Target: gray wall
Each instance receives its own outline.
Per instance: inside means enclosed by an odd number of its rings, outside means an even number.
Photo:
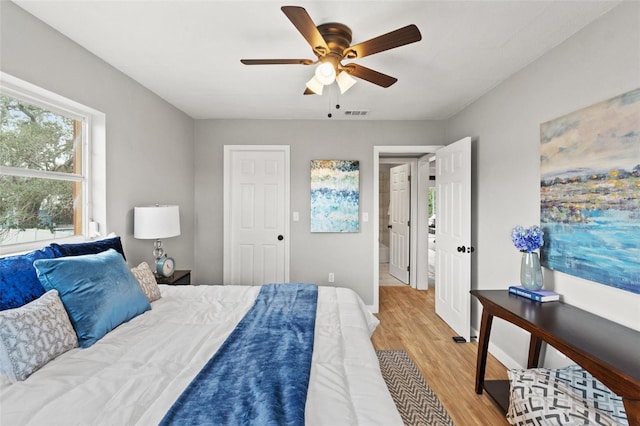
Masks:
[[[195,158],[196,260],[197,282],[205,284],[220,284],[223,276],[223,212],[222,208],[223,176],[223,146],[235,144],[291,145],[291,211],[300,211],[300,222],[291,222],[291,259],[290,280],[327,284],[328,273],[333,272],[336,278],[335,285],[347,286],[357,291],[367,305],[373,303],[372,285],[373,279],[373,193],[373,145],[437,145],[443,143],[444,123],[424,121],[333,121],[327,119],[308,121],[236,120],[197,120]],[[369,213],[370,221],[362,224],[360,233],[344,234],[327,234],[309,233],[310,191],[310,163],[311,159],[337,159],[360,160],[360,211]]]
[[[152,241],[133,239],[133,207],[155,203],[180,205],[182,235],[164,241],[166,251],[176,258],[177,268],[193,268],[193,204],[193,156],[194,120],[139,84],[9,1],[0,1],[0,64],[2,71],[102,112],[106,114],[107,232],[114,232],[122,236],[129,263],[136,264],[143,260],[152,261]]]
[[[352,159],[361,161],[361,211],[372,213],[372,146],[377,145],[437,145],[468,136],[474,137],[473,242],[477,249],[472,272],[473,288],[505,288],[519,277],[519,254],[511,245],[509,234],[515,224],[531,225],[539,221],[539,124],[640,86],[639,2],[626,2],[520,72],[447,122],[302,121],[206,120],[193,120],[131,79],[11,3],[0,0],[0,68],[7,73],[104,112],[107,118],[107,229],[122,235],[130,263],[150,259],[150,242],[132,239],[132,207],[156,202],[177,204],[181,206],[182,235],[165,241],[166,250],[176,258],[179,268],[194,268],[194,280],[205,285],[222,282],[222,145],[227,144],[286,144],[291,146],[291,210],[301,212],[301,221],[291,223],[291,280],[326,283],[328,271],[336,274],[336,285],[349,285],[357,291],[368,305],[372,303],[371,285],[373,265],[372,222],[363,223],[360,234],[310,234],[309,229],[309,160],[314,159]],[[639,329],[639,296],[545,269],[545,283],[565,295],[566,300],[608,318]],[[496,319],[491,349],[505,363],[525,364],[527,334]],[[474,303],[473,325],[478,328],[479,309]]]
[[[539,223],[540,204],[540,152],[539,125],[544,122],[640,87],[640,2],[622,4],[517,74],[447,122],[448,141],[469,135],[474,137],[473,239],[476,250],[472,287],[483,289],[504,288],[518,281],[520,254],[511,244],[510,231],[516,225],[528,226]],[[552,288],[564,295],[565,301],[636,329],[640,329],[640,296],[550,270],[544,269],[545,287]],[[499,320],[494,322],[493,343],[508,356],[522,365],[526,365],[528,334]],[[478,328],[480,310],[474,300],[473,325]],[[555,351],[550,351],[550,363],[562,363],[562,359],[553,359]]]

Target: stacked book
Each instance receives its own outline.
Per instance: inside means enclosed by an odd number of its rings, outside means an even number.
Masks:
[[[529,290],[521,286],[509,286],[509,293],[524,297],[536,301],[541,302],[558,301],[560,296],[559,294],[549,290]]]

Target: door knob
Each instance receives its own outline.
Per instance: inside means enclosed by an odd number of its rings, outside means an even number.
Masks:
[[[277,239],[280,241],[282,241],[284,239],[283,235],[278,235]]]
[[[457,247],[457,251],[463,253],[467,252],[466,251],[466,247],[462,246],[458,246],[460,247]]]

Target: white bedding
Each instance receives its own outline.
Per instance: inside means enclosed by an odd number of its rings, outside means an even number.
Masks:
[[[23,382],[0,384],[0,425],[150,425],[159,423],[165,413],[252,305],[260,287],[228,286],[161,286],[162,298],[152,303],[152,309],[113,330],[94,345],[86,349],[73,349],[50,362]],[[402,421],[381,375],[370,337],[379,321],[365,309],[363,303],[353,291],[344,288],[320,287],[316,324],[313,360],[306,409],[306,425],[401,425]]]

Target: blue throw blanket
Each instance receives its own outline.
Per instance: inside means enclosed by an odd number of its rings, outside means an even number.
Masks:
[[[270,284],[262,287],[252,307],[163,418],[161,425],[304,425],[304,416],[314,339],[314,330],[317,302],[317,286],[310,284]]]

